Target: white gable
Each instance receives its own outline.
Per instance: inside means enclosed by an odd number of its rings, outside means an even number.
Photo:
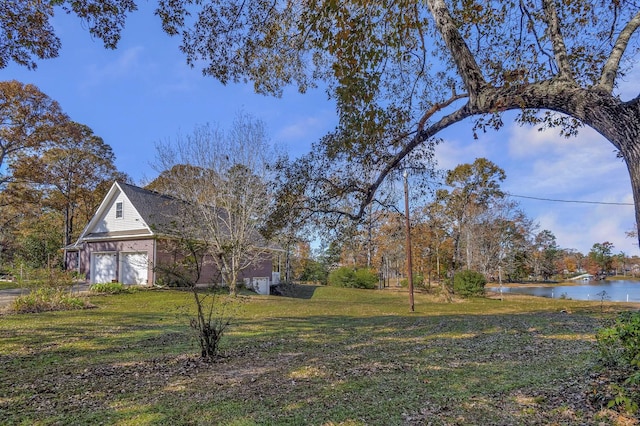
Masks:
[[[118,191],[96,222],[91,232],[113,232],[144,229],[146,226],[140,215],[124,193]]]
[[[82,233],[81,238],[90,234],[105,233],[111,233],[118,232],[121,236],[128,231],[139,231],[134,234],[139,234],[141,230],[145,230],[151,235],[151,231],[138,212],[135,207],[117,184],[115,183],[106,196],[96,213]]]

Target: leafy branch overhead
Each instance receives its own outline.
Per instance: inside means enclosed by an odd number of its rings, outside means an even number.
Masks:
[[[326,87],[329,96],[337,102],[339,126],[315,145],[311,154],[300,161],[292,187],[306,190],[292,197],[305,202],[306,208],[323,212],[329,204],[337,214],[360,217],[398,169],[428,161],[441,130],[471,118],[476,131],[502,127],[504,111],[519,111],[518,122],[560,128],[565,136],[575,135],[581,125],[593,127],[613,145],[629,168],[638,224],[640,217],[640,99],[635,93],[623,100],[617,87],[622,77],[634,74],[639,50],[640,5],[634,0],[595,3],[579,0],[504,1],[406,0],[348,1],[234,0],[160,0],[156,12],[166,33],[182,37],[182,49],[190,66],[202,66],[203,73],[224,82],[252,82],[257,92],[279,96],[287,85],[295,85],[302,93],[314,86]],[[116,32],[126,11],[136,9],[131,2],[111,0],[112,13],[106,8],[98,8],[89,30],[97,31],[110,15]],[[0,56],[10,58],[8,51],[31,45],[12,39]],[[58,1],[60,7],[75,11],[76,2]],[[305,183],[303,166],[312,166],[309,183]],[[44,58],[51,54],[32,50],[31,55]],[[117,40],[111,33],[105,33],[105,42]],[[50,17],[54,8],[50,2],[45,8]]]
[[[301,92],[321,82],[336,101],[340,120],[337,129],[314,146],[313,152],[299,163],[297,178],[304,174],[303,167],[315,166],[307,179],[312,181],[297,198],[308,201],[306,207],[323,211],[340,206],[340,213],[360,218],[382,188],[384,181],[400,168],[425,163],[440,131],[464,120],[474,118],[476,131],[502,127],[501,113],[518,109],[520,122],[560,127],[565,135],[574,135],[582,123],[593,127],[614,145],[629,167],[636,204],[640,204],[640,153],[637,136],[640,129],[640,108],[638,98],[623,102],[616,91],[619,78],[631,71],[638,52],[637,31],[640,21],[640,6],[631,1],[596,4],[562,0],[490,2],[452,2],[429,0],[422,5],[412,1],[338,2],[328,0],[319,2],[214,1],[197,8],[188,2],[160,2],[160,15],[166,30],[183,36],[182,48],[190,64],[204,63],[203,72],[224,82],[251,80],[258,92],[280,95],[284,86],[295,83]],[[549,114],[535,113],[545,109]]]

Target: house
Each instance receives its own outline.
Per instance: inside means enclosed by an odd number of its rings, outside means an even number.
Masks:
[[[175,239],[175,231],[171,231],[180,207],[184,208],[185,203],[172,197],[121,182],[115,182],[110,189],[94,215],[82,232],[76,243],[65,248],[65,257],[67,269],[77,271],[91,283],[119,282],[126,284],[156,285],[163,282],[162,272],[155,265],[166,264],[176,258]],[[270,256],[265,256],[250,268],[243,270],[241,278],[245,283],[260,289],[259,293],[268,294],[270,285],[279,284],[279,259],[278,252],[273,250]],[[219,275],[213,262],[205,262],[199,283],[207,284],[219,282]]]

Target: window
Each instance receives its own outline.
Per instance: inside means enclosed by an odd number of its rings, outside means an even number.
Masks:
[[[123,218],[123,203],[121,202],[117,202],[116,205],[116,218]]]

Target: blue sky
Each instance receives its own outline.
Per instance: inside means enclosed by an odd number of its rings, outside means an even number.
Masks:
[[[291,87],[280,99],[253,94],[252,84],[232,84],[225,86],[213,79],[203,77],[199,69],[188,67],[178,48],[179,40],[164,34],[148,3],[141,3],[141,10],[130,17],[117,50],[105,50],[99,40],[94,40],[77,18],[60,14],[53,20],[63,44],[59,58],[39,62],[37,70],[32,71],[13,65],[0,71],[2,80],[12,79],[34,84],[56,101],[73,120],[88,125],[114,149],[117,167],[128,174],[139,184],[155,178],[155,173],[150,165],[155,159],[155,143],[192,131],[196,125],[211,123],[227,128],[237,112],[242,110],[265,123],[274,142],[285,147],[292,158],[302,155],[312,143],[334,127],[337,121],[334,105],[320,89],[300,95]],[[632,204],[633,200],[626,166],[615,154],[613,146],[591,129],[583,128],[577,138],[563,139],[554,131],[539,132],[535,129],[507,124],[500,132],[487,132],[474,141],[469,123],[462,123],[441,134],[446,141],[437,148],[438,166],[448,169],[480,157],[488,158],[506,171],[507,177],[502,189],[512,194],[530,197]],[[586,254],[594,243],[608,241],[615,244],[615,253],[640,254],[635,240],[627,238],[624,233],[634,227],[634,208],[630,205],[605,205],[555,202],[516,198],[528,215],[539,223],[541,229],[549,229],[556,235],[558,244],[564,248],[575,248]],[[640,85],[631,78],[622,87],[623,100],[640,93]]]

